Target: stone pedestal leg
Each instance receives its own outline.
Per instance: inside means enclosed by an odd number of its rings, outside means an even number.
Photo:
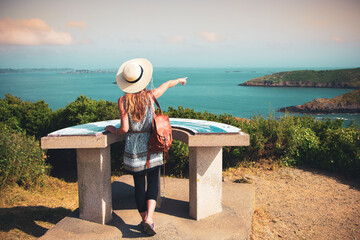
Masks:
[[[190,216],[198,220],[199,220],[222,211],[222,206],[221,202],[222,198],[222,147],[189,147],[189,184]]]
[[[111,179],[110,145],[106,148],[84,149],[77,149],[77,161],[78,183],[79,205],[79,210],[80,218],[89,221],[104,224],[112,219],[112,202]]]

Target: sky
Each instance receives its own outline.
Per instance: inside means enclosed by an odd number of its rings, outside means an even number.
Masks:
[[[256,67],[345,68],[360,67],[360,0],[232,0],[208,1],[138,0],[134,1],[116,0],[104,0],[100,1],[90,0],[0,0],[0,68],[31,68],[44,67],[48,68],[65,67],[80,69],[108,69],[117,68],[126,60],[140,57],[149,59],[155,67]]]

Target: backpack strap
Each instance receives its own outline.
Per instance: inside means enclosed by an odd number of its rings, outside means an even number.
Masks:
[[[149,90],[151,91],[147,91],[150,93],[151,97],[158,107],[160,110],[162,114],[161,108],[156,98],[152,92],[152,90]],[[146,168],[146,169],[149,168],[149,164],[151,153],[148,149],[147,155]]]
[[[169,155],[168,151],[165,151],[163,166],[163,176],[164,190],[165,188],[165,166],[166,162],[165,157],[165,155],[167,159],[169,159]],[[153,100],[156,104],[159,109],[161,114],[162,114],[162,111],[160,106],[157,100],[152,91],[151,89],[150,92],[149,90],[151,96]],[[147,154],[146,168],[149,168],[149,164],[151,152],[149,150]]]
[[[147,155],[146,168],[147,170],[149,168],[149,164],[151,152],[148,150]]]
[[[160,106],[156,98],[151,90],[149,91],[152,98],[156,104],[159,109],[162,115],[162,111]]]

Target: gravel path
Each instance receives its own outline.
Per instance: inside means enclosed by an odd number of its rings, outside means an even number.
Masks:
[[[345,180],[335,175],[323,172],[318,172],[311,169],[304,169],[282,168],[272,171],[267,171],[255,169],[238,168],[240,169],[231,169],[224,174],[224,180],[241,182],[248,181],[256,185],[256,196],[251,239],[255,240],[260,239],[322,239],[326,240],[335,239],[360,239],[360,185],[354,181]]]

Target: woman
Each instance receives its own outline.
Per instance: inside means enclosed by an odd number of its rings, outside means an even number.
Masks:
[[[116,77],[116,81],[120,89],[127,93],[118,99],[118,106],[121,117],[121,125],[119,129],[112,126],[107,126],[105,130],[118,135],[127,133],[125,142],[124,163],[124,168],[133,175],[135,190],[136,205],[142,219],[141,223],[145,231],[148,235],[152,235],[156,234],[154,225],[153,216],[155,210],[158,191],[158,178],[163,159],[162,153],[152,153],[150,157],[150,164],[148,168],[146,167],[147,151],[147,144],[150,134],[151,127],[155,112],[153,97],[158,98],[169,88],[173,87],[179,83],[185,86],[187,78],[181,78],[165,82],[159,87],[149,92],[146,88],[152,77],[153,68],[150,62],[145,59],[131,59],[120,66]],[[147,189],[145,192],[145,177],[147,177]]]

